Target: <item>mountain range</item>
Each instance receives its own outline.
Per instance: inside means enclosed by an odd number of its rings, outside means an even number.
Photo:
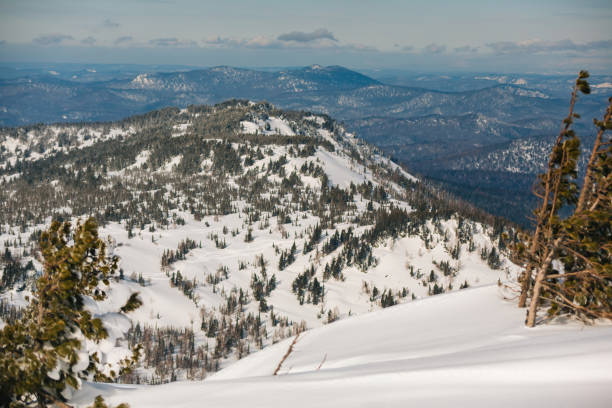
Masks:
[[[562,88],[571,84],[572,79],[566,76],[521,75],[517,76],[483,75],[398,77],[383,73],[376,79],[342,67],[314,65],[310,67],[262,70],[245,69],[223,66],[204,69],[163,72],[153,69],[143,73],[135,69],[125,72],[100,69],[98,78],[96,69],[32,72],[20,77],[13,72],[0,76],[0,123],[6,126],[25,125],[41,122],[88,122],[114,120],[168,106],[183,108],[193,104],[210,104],[236,98],[270,102],[281,108],[327,114],[342,121],[347,130],[377,146],[416,173],[428,178],[481,207],[526,226],[530,224],[525,215],[534,204],[529,185],[547,158],[544,153],[535,153],[530,158],[531,165],[511,168],[507,167],[490,169],[489,153],[500,163],[510,161],[516,141],[533,152],[546,152],[536,146],[548,146],[566,113],[569,92],[565,95]],[[593,133],[589,120],[600,115],[607,90],[608,76],[596,79],[602,84],[593,84],[594,95],[580,99],[576,108],[583,118],[576,123],[576,130],[585,135]],[[473,179],[483,179],[482,192],[474,196]],[[468,177],[456,164],[471,162]],[[424,84],[435,89],[425,89],[414,84]],[[434,88],[445,88],[453,91],[441,91]]]
[[[584,328],[576,323],[525,330],[522,324],[523,311],[510,300],[516,296],[521,268],[509,249],[519,241],[519,229],[501,218],[495,217],[441,190],[438,185],[414,174],[327,114],[281,109],[269,103],[234,99],[217,104],[165,108],[115,121],[99,122],[40,124],[0,129],[0,327],[19,322],[47,265],[39,243],[51,220],[76,222],[92,216],[109,257],[117,261],[117,273],[95,287],[106,294],[102,302],[86,294],[81,298],[88,314],[99,319],[106,336],[81,344],[76,367],[94,352],[105,373],[120,372],[116,384],[83,381],[75,395],[70,387],[62,394],[72,406],[89,406],[97,394],[114,404],[126,401],[136,407],[206,404],[216,406],[266,405],[326,406],[376,404],[383,394],[387,406],[403,406],[412,401],[447,407],[460,400],[487,407],[494,396],[500,405],[531,404],[585,400],[605,406],[610,357],[609,327]],[[459,154],[448,164],[480,176],[506,168],[511,174],[533,171],[516,160],[483,167]],[[530,126],[517,127],[498,121],[508,135],[496,134],[506,151],[540,155],[520,143],[534,136],[511,139]],[[479,130],[489,123],[481,115],[446,119],[451,128],[464,119]],[[137,347],[142,351],[131,371],[116,371]],[[380,124],[402,121],[409,127],[411,119],[385,119]],[[478,151],[479,158],[500,151]],[[482,187],[483,181],[473,178],[466,181]],[[437,141],[454,140],[452,132]],[[576,358],[576,343],[584,348]],[[135,298],[140,307],[127,307]]]

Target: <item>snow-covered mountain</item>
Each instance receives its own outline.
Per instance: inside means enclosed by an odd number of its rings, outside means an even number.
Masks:
[[[253,354],[221,371],[203,382],[180,382],[157,386],[87,384],[71,402],[83,407],[100,393],[111,403],[129,402],[131,407],[190,407],[200,405],[229,407],[312,407],[364,407],[381,405],[387,407],[425,406],[430,407],[490,407],[493,402],[498,407],[575,406],[607,407],[611,404],[609,385],[612,381],[612,343],[608,340],[612,334],[612,327],[584,327],[580,324],[563,324],[527,329],[522,324],[524,311],[502,298],[503,292],[493,285],[438,296],[351,318],[309,331]],[[272,375],[282,361],[277,376]],[[292,352],[284,358],[292,343]]]
[[[390,76],[378,71],[367,72],[370,76],[339,66],[313,66],[259,70],[222,66],[198,69],[183,67],[165,67],[169,72],[159,72],[163,67],[118,67],[102,65],[93,67],[59,66],[44,66],[42,71],[30,70],[0,73],[0,125],[13,126],[39,123],[119,120],[128,116],[170,106],[185,108],[193,104],[212,104],[235,98],[270,102],[283,109],[303,110],[330,115],[343,122],[347,129],[410,167],[411,171],[438,182],[464,199],[494,214],[527,225],[525,217],[532,208],[529,188],[514,189],[508,194],[494,189],[495,185],[513,186],[526,184],[520,174],[505,171],[492,174],[479,167],[468,176],[447,168],[440,169],[450,160],[459,156],[467,161],[480,160],[481,149],[493,149],[526,137],[538,137],[548,140],[558,131],[560,121],[567,113],[567,101],[574,78],[562,75],[530,75],[470,74],[444,75],[418,74],[399,71]],[[594,77],[593,95],[579,100],[576,109],[584,119],[577,119],[576,128],[582,135],[584,129],[592,130],[591,118],[601,116],[611,78],[607,74]],[[485,188],[486,193],[474,198],[471,179],[492,179],[491,188]],[[517,197],[522,198],[515,209]]]
[[[310,328],[316,328],[341,319],[451,291],[513,279],[517,269],[505,256],[506,239],[512,240],[515,232],[499,221],[424,184],[326,115],[280,110],[268,104],[232,100],[220,105],[161,110],[111,123],[41,125],[3,130],[0,134],[0,246],[2,274],[2,317],[9,320],[19,313],[10,307],[23,305],[36,275],[41,270],[36,241],[51,218],[70,219],[94,215],[113,254],[120,257],[120,276],[111,283],[107,301],[89,306],[108,326],[110,337],[97,345],[109,364],[129,354],[132,344],[142,343],[146,352],[138,371],[122,378],[123,382],[164,382],[183,379],[201,379],[247,355]],[[118,311],[132,292],[139,292],[144,306],[126,315]]]

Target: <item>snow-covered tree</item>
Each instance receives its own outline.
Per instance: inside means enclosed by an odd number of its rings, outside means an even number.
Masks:
[[[117,258],[108,256],[104,241],[98,237],[97,223],[91,218],[82,223],[78,221],[73,230],[70,222],[53,222],[48,230],[42,233],[40,240],[40,249],[43,260],[44,269],[36,284],[36,290],[22,319],[7,325],[0,331],[0,406],[63,405],[74,389],[78,389],[82,380],[111,381],[123,371],[128,370],[138,358],[139,348],[135,347],[133,357],[126,359],[115,369],[102,365],[98,354],[87,349],[87,340],[99,341],[109,336],[100,319],[95,317],[85,306],[87,298],[98,302],[106,298],[104,287],[117,269]],[[124,307],[126,312],[138,307],[140,302],[136,296],[132,296]]]

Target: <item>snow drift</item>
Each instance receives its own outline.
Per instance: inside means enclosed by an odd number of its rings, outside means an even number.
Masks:
[[[179,382],[157,386],[87,384],[71,402],[77,405],[89,404],[97,394],[102,394],[110,403],[127,402],[133,407],[244,407],[348,407],[383,406],[387,407],[424,406],[583,406],[610,406],[612,399],[609,390],[612,383],[612,325],[586,326],[576,323],[552,324],[532,329],[523,327],[524,311],[516,308],[515,302],[504,301],[496,286],[492,285],[437,296],[347,319],[302,333],[276,377],[272,375],[293,339],[288,339],[237,362],[202,382]]]

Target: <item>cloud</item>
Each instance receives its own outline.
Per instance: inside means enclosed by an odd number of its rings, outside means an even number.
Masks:
[[[97,40],[93,37],[91,36],[89,36],[81,40],[81,44],[86,45],[90,45],[90,46],[95,44]]]
[[[412,52],[414,50],[414,46],[408,45],[401,47],[401,49],[402,51],[407,52]]]
[[[318,47],[321,49],[331,49],[340,51],[361,52],[380,52],[378,48],[372,46],[361,44],[355,43],[357,44],[350,44],[334,45],[327,47]]]
[[[306,49],[329,50],[339,51],[360,52],[378,52],[377,48],[361,44],[342,44],[337,42],[321,41],[311,41],[305,42],[293,41],[280,41],[277,39],[259,35],[253,37],[241,39],[217,36],[209,37],[201,40],[205,47],[213,48],[254,49],[281,49],[285,50]]]
[[[425,53],[432,54],[438,54],[442,53],[446,51],[446,46],[440,44],[432,43],[423,48],[423,52]]]
[[[6,44],[8,42],[5,40],[0,40],[0,46],[2,46]]]
[[[127,42],[131,42],[133,39],[133,37],[131,36],[121,36],[123,37],[119,37],[114,41],[114,45],[119,45]]]
[[[479,47],[474,47],[467,45],[466,46],[462,46],[460,47],[454,48],[454,51],[460,53],[472,53],[477,52]]]
[[[108,18],[107,18],[102,23],[105,28],[116,28],[120,27],[120,24]]]
[[[230,38],[226,38],[218,36],[214,37],[210,37],[203,39],[203,43],[207,45],[223,47],[236,47],[240,45],[240,41]]]
[[[272,49],[285,48],[284,44],[268,37],[262,36],[257,36],[245,39],[238,39],[216,36],[218,37],[210,37],[203,40],[205,45],[220,48],[268,48]]]
[[[279,42],[264,36],[256,36],[251,38],[244,41],[242,45],[247,48],[263,48],[274,49],[283,48],[283,44]]]
[[[496,54],[535,54],[557,52],[570,52],[581,51],[582,52],[612,50],[612,40],[604,40],[581,43],[576,43],[569,39],[554,41],[546,41],[538,39],[534,39],[517,42],[506,41],[490,43],[485,45]]]
[[[292,41],[302,43],[312,42],[313,41],[327,39],[335,42],[339,41],[335,37],[333,33],[326,29],[321,28],[311,32],[306,32],[294,31],[280,35],[276,38],[280,41],[287,42]]]
[[[55,34],[41,35],[33,39],[33,43],[44,46],[51,45],[56,45],[61,43],[67,40],[73,40],[74,38],[70,35],[63,34],[59,33],[53,33]]]
[[[159,38],[150,40],[148,44],[160,47],[192,47],[197,46],[197,42],[190,40],[180,40],[175,37],[169,37],[167,38]]]

